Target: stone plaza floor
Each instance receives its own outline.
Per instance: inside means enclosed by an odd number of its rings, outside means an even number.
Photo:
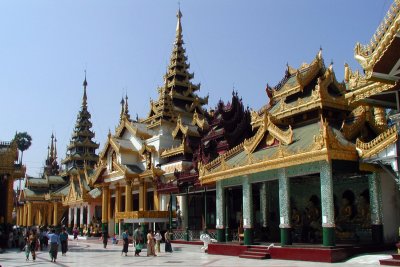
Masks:
[[[159,253],[157,257],[146,257],[146,250],[143,250],[140,257],[134,257],[133,248],[129,246],[129,252],[127,257],[121,255],[122,246],[109,244],[105,250],[99,241],[83,241],[70,241],[67,256],[62,256],[59,251],[57,263],[51,263],[48,252],[44,251],[37,252],[37,258],[35,262],[25,260],[25,253],[14,250],[10,250],[4,253],[0,254],[0,267],[25,266],[83,266],[87,267],[94,266],[98,267],[103,266],[188,266],[192,267],[197,266],[223,267],[221,266],[246,266],[250,267],[267,266],[287,267],[316,266],[320,267],[329,266],[352,266],[356,267],[361,266],[367,267],[372,266],[379,266],[379,259],[391,258],[390,252],[378,254],[362,255],[353,258],[345,262],[337,263],[336,264],[311,262],[279,260],[268,259],[264,260],[242,259],[238,257],[229,256],[209,255],[201,252],[199,245],[189,245],[173,244],[174,249],[174,253],[167,253],[163,252]],[[164,250],[163,243],[160,249]]]

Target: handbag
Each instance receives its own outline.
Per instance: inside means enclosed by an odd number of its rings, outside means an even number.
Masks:
[[[143,246],[143,244],[141,243],[137,243],[135,247],[136,250],[142,250]]]

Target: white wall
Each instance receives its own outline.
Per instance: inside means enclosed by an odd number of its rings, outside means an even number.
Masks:
[[[383,220],[384,234],[384,240],[388,243],[397,241],[399,233],[400,221],[400,191],[393,178],[383,171],[380,175],[381,179],[382,197]]]

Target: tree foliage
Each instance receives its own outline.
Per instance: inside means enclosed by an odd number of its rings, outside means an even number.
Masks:
[[[22,164],[22,159],[24,151],[26,151],[31,146],[32,142],[32,137],[26,132],[17,132],[14,138],[15,142],[16,141],[18,148],[21,152],[20,164],[21,162]]]

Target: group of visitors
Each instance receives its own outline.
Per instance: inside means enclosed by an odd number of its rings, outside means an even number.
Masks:
[[[37,234],[37,229],[27,230],[25,236],[25,245],[24,247],[26,259],[27,262],[29,260],[29,256],[32,255],[32,260],[35,261],[36,259],[36,251],[47,246],[41,244],[42,240],[47,240],[50,245],[49,254],[52,262],[56,262],[57,258],[58,250],[60,244],[61,246],[62,255],[65,256],[68,249],[68,234],[66,231],[65,227],[63,227],[61,233],[57,233],[54,228],[47,232],[43,230]]]
[[[160,244],[162,239],[162,235],[159,231],[155,232],[150,229],[146,237],[147,241],[147,256],[157,256],[155,252],[160,253]],[[139,227],[133,233],[133,243],[135,250],[135,256],[139,256],[143,248],[144,244],[143,235]],[[123,245],[121,255],[127,256],[129,243],[130,239],[127,228],[122,235]],[[171,238],[171,234],[168,230],[164,235],[165,241],[165,252],[169,252],[172,253]]]

